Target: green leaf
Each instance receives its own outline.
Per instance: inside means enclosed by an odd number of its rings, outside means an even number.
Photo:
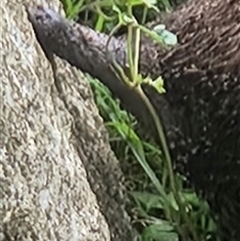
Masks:
[[[158,77],[157,79],[152,82],[152,85],[158,92],[159,93],[161,94],[166,92],[164,88],[163,87],[163,81],[162,77]]]
[[[148,163],[145,157],[145,154],[142,142],[132,129],[129,129],[129,126],[125,123],[113,122],[108,124],[108,126],[112,126],[116,128],[119,132],[120,135],[125,139],[126,139],[132,151],[134,156],[138,162],[143,168],[146,173],[151,180],[157,190],[162,197],[166,199],[167,197],[164,188],[156,176],[154,172]]]
[[[163,24],[158,24],[160,25],[156,25],[153,29],[156,33],[160,34],[162,31],[166,29],[166,26]]]
[[[103,30],[103,28],[105,20],[103,16],[101,15],[99,15],[98,18],[95,28],[95,30],[99,31],[99,32]]]
[[[173,227],[166,222],[165,223],[155,224],[149,226],[145,228],[143,232],[142,237],[144,241],[153,241],[151,240],[158,241],[179,241],[178,235],[174,232],[173,231]]]
[[[149,29],[141,25],[137,25],[137,27],[147,35],[157,42],[161,44],[163,43],[163,41],[161,37],[156,32]]]
[[[162,24],[158,24],[160,25],[155,26],[153,30],[160,36],[163,42],[164,43],[168,45],[176,45],[178,41],[177,38],[177,36],[171,32],[165,29],[165,25]]]
[[[157,195],[146,192],[138,192],[134,191],[136,192],[130,192],[131,196],[134,198],[137,203],[141,204],[141,207],[143,204],[147,212],[154,208],[155,210],[155,208],[159,209],[163,209],[162,200],[160,196],[161,195]]]

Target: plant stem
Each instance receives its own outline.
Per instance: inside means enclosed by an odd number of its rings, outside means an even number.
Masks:
[[[138,25],[132,13],[132,8],[131,5],[128,9],[128,13],[131,18],[135,20],[134,23],[130,23],[128,26],[127,47],[127,59],[130,70],[130,75],[129,77],[125,75],[123,70],[118,64],[114,62],[114,67],[122,79],[126,84],[134,89],[139,95],[142,99],[144,103],[147,107],[154,121],[163,151],[163,154],[167,163],[168,175],[169,175],[170,185],[172,191],[180,212],[185,222],[190,228],[188,228],[192,234],[195,241],[198,241],[199,239],[194,230],[187,214],[185,211],[185,205],[183,204],[178,191],[176,187],[171,158],[169,151],[161,122],[157,114],[155,109],[149,99],[146,95],[142,89],[140,82],[139,84],[138,73],[139,56],[140,48],[140,40],[141,28],[137,27]],[[172,223],[174,219],[177,224],[176,227],[178,231],[181,235],[184,240],[188,240],[187,230],[181,228],[181,220],[179,220],[175,217],[172,217],[168,210],[165,210],[166,214]],[[117,26],[110,35],[115,31],[120,26]],[[146,32],[145,27],[142,31]],[[133,48],[133,41],[134,43],[134,51]],[[132,38],[134,34],[135,39]],[[135,33],[133,34],[134,29]]]
[[[170,153],[167,144],[162,125],[160,120],[152,104],[142,89],[140,84],[138,84],[138,70],[139,57],[140,43],[140,29],[136,27],[135,35],[135,39],[134,44],[135,42],[134,55],[134,64],[130,63],[130,67],[132,75],[131,77],[132,81],[132,82],[137,84],[135,88],[135,89],[140,96],[144,102],[153,118],[153,120],[157,129],[157,130],[161,145],[162,145],[163,153],[167,163],[167,167],[169,176],[171,189],[173,193],[174,197],[179,208],[179,210],[183,217],[186,223],[191,227],[192,227],[192,225],[185,211],[185,205],[183,204],[178,191],[175,184],[175,180],[174,176],[172,163]],[[132,59],[132,53],[132,49],[129,49],[132,45],[132,26],[130,26],[131,38],[128,38],[128,50],[128,54],[131,54],[128,59]],[[182,236],[186,238],[185,230],[180,230],[180,225],[178,225],[177,227],[179,232],[183,235]],[[195,241],[199,240],[195,233],[193,228],[189,228],[192,232]],[[179,221],[177,222],[180,224]]]

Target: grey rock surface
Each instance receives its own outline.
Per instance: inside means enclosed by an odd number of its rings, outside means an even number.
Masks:
[[[0,73],[1,79],[0,128],[0,216],[2,221],[0,225],[0,240],[22,240],[26,241],[37,240],[66,241],[133,240],[131,228],[128,217],[124,210],[124,189],[121,183],[122,176],[117,160],[112,152],[108,143],[108,137],[94,102],[92,93],[86,78],[82,73],[61,60],[57,59],[57,83],[53,78],[53,72],[36,39],[23,5],[33,3],[29,0],[12,1],[3,0],[0,6],[1,34],[0,43],[1,58]],[[59,2],[55,0],[44,5],[59,10]],[[41,0],[35,0],[34,4],[42,4]]]

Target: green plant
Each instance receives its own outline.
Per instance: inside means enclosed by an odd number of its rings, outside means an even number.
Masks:
[[[166,30],[164,25],[160,25],[153,31],[146,28],[143,24],[149,9],[153,9],[159,11],[155,4],[161,1],[147,0],[128,0],[124,1],[112,0],[80,1],[66,0],[62,0],[66,14],[70,18],[75,19],[80,12],[94,11],[93,19],[95,19],[95,30],[101,31],[110,32],[110,37],[123,25],[127,28],[128,34],[127,42],[128,64],[130,74],[127,77],[123,70],[117,63],[113,63],[112,67],[123,81],[137,92],[143,99],[154,119],[162,145],[162,150],[155,144],[141,139],[135,131],[137,127],[135,119],[120,108],[119,102],[113,99],[109,91],[99,82],[89,77],[89,80],[92,87],[99,110],[106,122],[106,126],[110,134],[110,142],[116,154],[125,166],[135,167],[136,163],[140,164],[144,171],[144,173],[137,174],[130,170],[127,175],[132,191],[130,192],[135,204],[133,211],[136,216],[136,222],[141,224],[141,235],[140,240],[145,241],[156,240],[193,240],[197,241],[210,240],[216,240],[215,226],[209,214],[209,209],[207,204],[199,199],[195,193],[191,190],[186,189],[183,184],[184,178],[174,173],[171,159],[162,129],[160,120],[150,102],[141,88],[141,83],[146,83],[153,86],[160,94],[164,92],[163,81],[160,77],[155,80],[148,78],[143,78],[139,73],[138,69],[140,38],[142,32],[148,35],[161,44],[166,44],[175,45],[177,40],[175,36]],[[134,14],[134,7],[142,7],[143,13],[141,24],[136,18]],[[134,34],[135,36],[134,50],[131,44]],[[169,9],[169,1],[162,2]]]

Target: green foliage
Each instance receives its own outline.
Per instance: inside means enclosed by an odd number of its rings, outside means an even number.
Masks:
[[[184,177],[173,173],[171,160],[166,145],[162,150],[153,142],[142,139],[137,133],[138,124],[135,118],[120,108],[120,102],[114,99],[108,89],[98,81],[88,76],[101,116],[104,118],[106,126],[109,132],[111,145],[121,164],[126,174],[132,199],[132,203],[134,207],[132,211],[141,233],[139,240],[144,241],[170,241],[187,240],[202,241],[209,240],[213,241],[217,240],[216,230],[215,225],[211,218],[208,205],[197,196],[194,191],[184,187]],[[143,32],[153,38],[154,40],[164,44],[175,45],[177,42],[176,36],[167,30],[164,25],[159,25],[152,31],[146,28],[142,25],[148,17],[151,9],[159,13],[159,6],[165,6],[165,9],[170,9],[170,3],[166,0],[98,0],[94,1],[82,0],[62,0],[67,17],[75,20],[79,14],[93,12],[92,19],[92,25],[97,30],[112,34],[123,25],[127,27],[128,33],[128,62],[130,73],[127,77],[119,66],[115,63],[112,67],[120,76],[125,83],[134,87],[150,109],[152,108],[146,97],[141,89],[141,83],[147,83],[153,86],[160,94],[165,92],[162,78],[160,77],[154,80],[148,77],[144,79],[138,72],[138,64],[139,58],[138,53],[140,42],[140,34]],[[163,144],[165,139],[161,128],[161,124],[153,109],[152,114],[155,120],[159,135]],[[135,48],[134,51],[131,46],[132,38],[133,33],[136,37]],[[134,13],[134,8],[140,8],[141,17],[137,17]]]
[[[116,26],[119,20],[115,10],[119,8],[121,13],[124,13],[129,6],[134,7],[135,13],[136,18],[143,24],[145,23],[146,19],[149,14],[153,14],[153,10],[158,11],[159,7],[163,9],[171,9],[170,4],[168,0],[163,0],[159,1],[155,0],[123,0],[125,1],[119,0],[60,0],[62,3],[67,17],[71,19],[75,19],[79,18],[79,15],[83,16],[84,20],[87,20],[89,15],[91,15],[91,19],[90,23],[91,27],[95,28],[95,30],[108,32]]]
[[[175,224],[167,217],[174,216],[182,220],[181,214],[172,193],[169,188],[168,175],[166,164],[163,159],[161,150],[153,143],[141,139],[136,132],[137,124],[134,118],[125,111],[121,109],[119,101],[113,99],[109,90],[97,80],[90,77],[88,78],[94,93],[96,102],[100,111],[101,115],[104,119],[110,135],[110,140],[112,147],[118,158],[126,168],[128,172],[127,177],[130,183],[130,194],[134,203],[133,213],[137,214],[135,222],[141,224],[141,236],[139,240],[143,241],[172,240],[180,240],[179,234],[176,230]],[[181,199],[185,201],[186,211],[190,217],[191,224],[201,241],[209,240],[216,241],[216,227],[209,214],[209,206],[197,196],[194,191],[184,188],[184,177],[176,176],[178,189]],[[144,172],[143,174],[138,167],[136,170],[136,161],[142,166]],[[166,225],[172,229],[166,230]],[[184,228],[184,224],[181,224],[180,228]]]

